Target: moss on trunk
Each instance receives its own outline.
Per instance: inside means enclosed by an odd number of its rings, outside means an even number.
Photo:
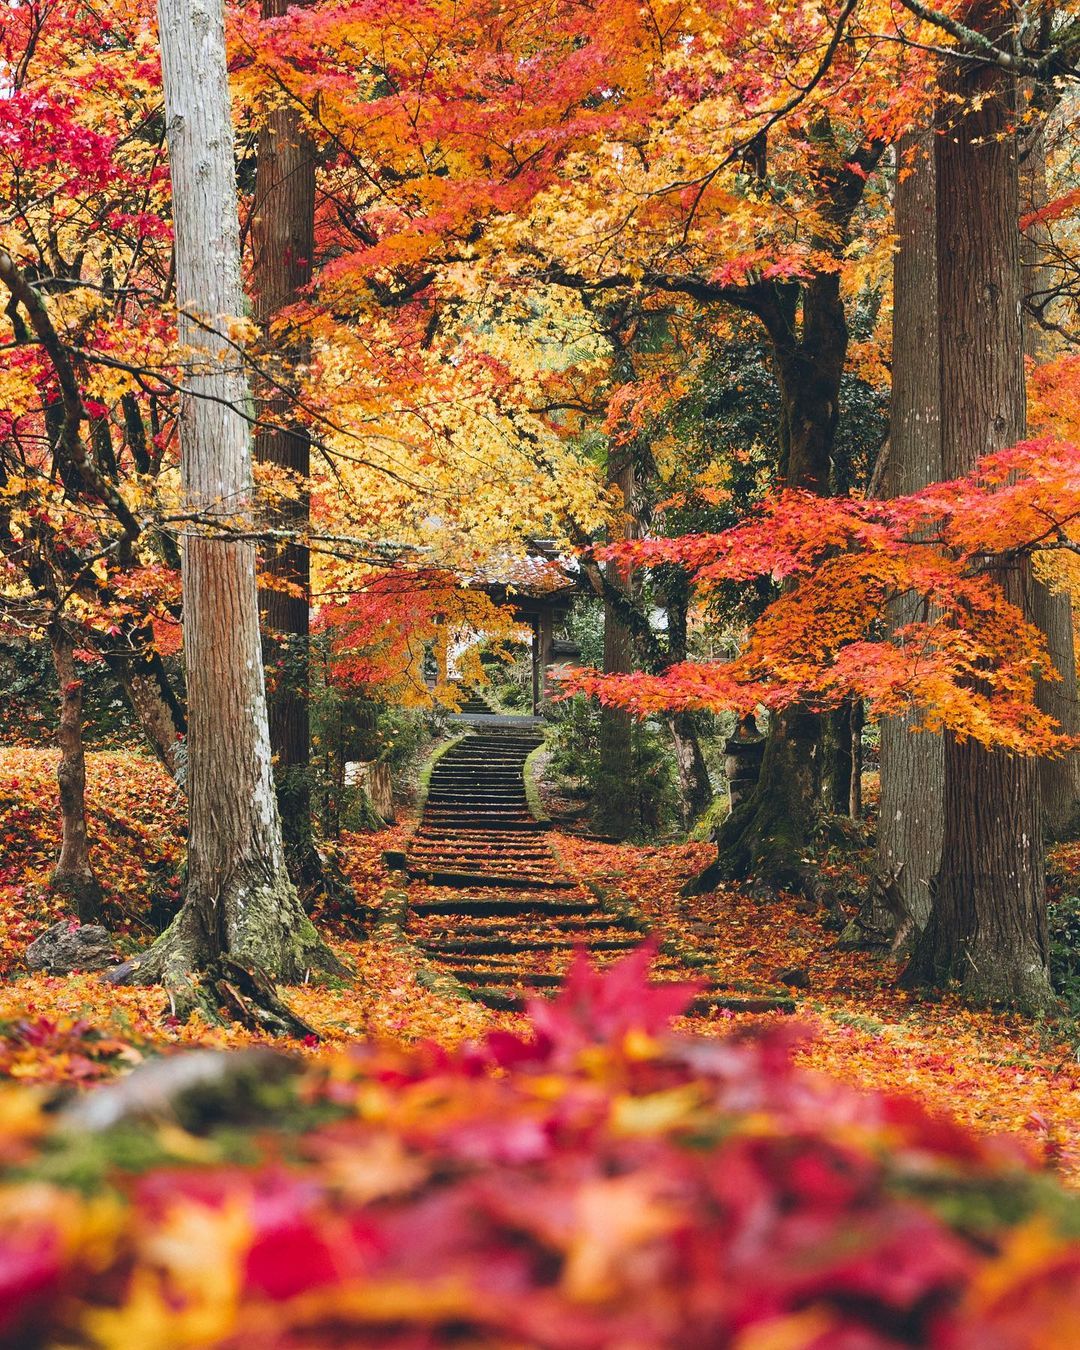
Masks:
[[[768,737],[758,783],[753,792],[737,806],[717,832],[718,859],[688,887],[688,893],[702,893],[723,881],[757,879],[774,888],[803,892],[809,885],[807,854],[813,830],[818,819],[820,716],[796,707],[776,716]]]

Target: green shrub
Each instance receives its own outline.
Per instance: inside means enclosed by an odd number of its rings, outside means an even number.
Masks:
[[[629,782],[617,784],[616,790],[635,794],[636,835],[644,837],[671,830],[680,820],[680,798],[676,765],[668,731],[665,724],[650,719],[632,724],[633,767]],[[549,706],[545,713],[552,725],[547,737],[551,755],[547,771],[550,778],[567,794],[592,798],[603,789],[600,760],[600,709],[582,695]]]
[[[1048,921],[1050,945],[1050,973],[1055,990],[1064,998],[1075,1015],[1080,1016],[1080,896],[1064,895],[1048,905]]]

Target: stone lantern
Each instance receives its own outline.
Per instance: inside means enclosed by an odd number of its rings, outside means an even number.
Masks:
[[[754,791],[758,781],[766,741],[758,731],[755,716],[747,713],[738,723],[733,733],[724,746],[726,775],[728,780],[730,807],[732,811]]]

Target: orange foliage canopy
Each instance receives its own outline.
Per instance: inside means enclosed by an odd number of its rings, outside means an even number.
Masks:
[[[357,583],[355,592],[339,603],[322,606],[317,624],[331,639],[330,677],[341,689],[364,690],[371,697],[415,707],[435,702],[455,704],[461,699],[460,682],[486,684],[487,677],[480,664],[480,634],[495,645],[521,636],[522,631],[509,609],[500,607],[482,590],[472,590],[456,575],[438,568],[397,569],[372,572]],[[456,682],[450,682],[449,647],[457,638],[462,648]],[[424,669],[425,653],[432,648],[437,672],[433,689],[428,686]]]
[[[921,709],[924,725],[1024,752],[1052,753],[1069,747],[1053,719],[1034,706],[1035,680],[1053,676],[1044,639],[1003,593],[997,577],[1023,553],[1077,550],[1070,534],[1080,516],[1080,448],[1046,436],[982,458],[971,475],[888,501],[821,497],[790,491],[773,494],[753,518],[723,533],[634,541],[611,546],[602,555],[636,565],[678,564],[689,570],[703,595],[721,582],[769,576],[784,588],[752,628],[744,650],[732,662],[683,662],[658,675],[603,676],[582,670],[570,673],[567,686],[642,714],[663,709],[706,707],[752,711],[759,703],[775,709],[800,699],[825,706],[852,696],[866,699],[875,715]],[[889,632],[883,622],[888,601],[909,592],[925,601],[921,617]]]

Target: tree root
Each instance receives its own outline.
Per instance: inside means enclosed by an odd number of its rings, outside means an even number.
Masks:
[[[168,930],[147,951],[105,972],[105,978],[116,984],[164,987],[169,1000],[162,1014],[185,1021],[196,1011],[213,1023],[235,1021],[262,1034],[295,1036],[299,1038],[318,1037],[317,1031],[288,1007],[278,995],[272,977],[253,960],[242,960],[228,954],[209,954],[194,924],[182,910]],[[308,922],[309,931],[300,956],[314,967],[336,976],[351,977],[352,973],[325,945]]]
[[[273,984],[265,974],[255,968],[247,968],[227,957],[220,957],[207,973],[209,985],[215,989],[223,1007],[229,1018],[253,1029],[276,1035],[287,1035],[302,1039],[321,1039],[318,1032],[279,998]]]
[[[114,984],[163,985],[168,998],[161,1015],[186,1021],[197,1011],[213,1025],[237,1022],[251,1030],[269,1035],[321,1039],[316,1029],[291,1009],[279,996],[273,983],[266,973],[253,966],[246,966],[227,956],[219,956],[198,969],[180,969],[174,961],[158,962],[153,948],[144,959],[138,958],[107,970],[104,977]]]

